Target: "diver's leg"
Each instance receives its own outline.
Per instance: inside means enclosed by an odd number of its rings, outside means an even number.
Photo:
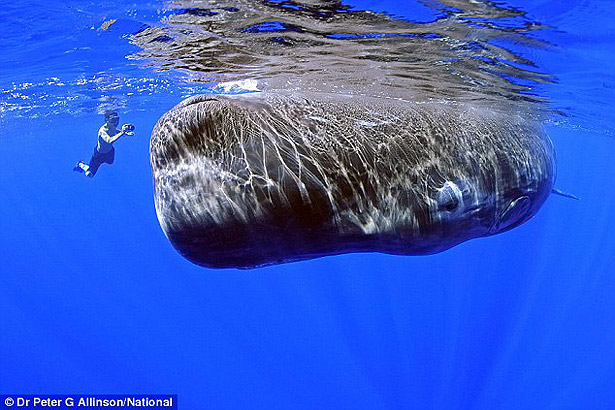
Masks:
[[[114,163],[115,153],[115,149],[112,147],[110,151],[110,152],[105,154],[105,158],[104,162],[105,162],[111,165],[112,164]]]
[[[97,171],[104,159],[100,153],[95,149],[95,150],[90,160],[89,166],[87,171],[85,171],[85,175],[88,177],[94,177]]]

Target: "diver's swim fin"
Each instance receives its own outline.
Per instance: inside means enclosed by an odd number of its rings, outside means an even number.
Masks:
[[[554,188],[552,190],[553,195],[554,194],[556,194],[565,197],[577,200],[579,200],[579,198],[578,197],[574,195]]]
[[[74,166],[73,171],[83,173],[87,171],[88,167],[85,163],[84,161],[79,161],[75,167]]]

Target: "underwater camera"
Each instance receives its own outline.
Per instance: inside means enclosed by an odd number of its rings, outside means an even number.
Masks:
[[[131,132],[135,130],[135,126],[130,124],[126,124],[125,129],[125,131]]]

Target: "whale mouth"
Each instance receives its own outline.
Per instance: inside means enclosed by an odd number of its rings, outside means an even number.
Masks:
[[[519,225],[528,219],[528,215],[530,214],[531,206],[531,201],[528,196],[524,195],[510,202],[509,204],[499,216],[490,231],[491,234],[503,232],[511,229]]]

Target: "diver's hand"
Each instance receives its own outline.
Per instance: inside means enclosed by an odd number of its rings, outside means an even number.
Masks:
[[[132,124],[124,124],[122,127],[122,132],[126,135],[133,136],[134,134],[134,132],[133,132],[135,128]]]

